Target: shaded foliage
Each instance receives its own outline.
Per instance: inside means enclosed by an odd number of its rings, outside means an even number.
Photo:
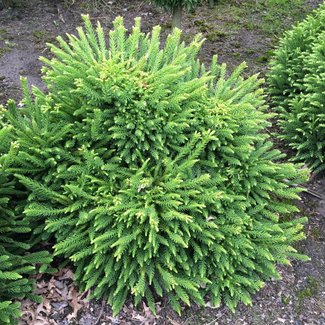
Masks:
[[[280,137],[288,143],[288,145],[296,151],[296,160],[306,162],[311,168],[317,172],[325,169],[325,53],[325,6],[321,5],[313,14],[309,16],[302,22],[285,34],[278,48],[275,52],[275,57],[271,63],[271,67],[268,79],[271,98],[275,109],[279,114],[279,125],[283,132]]]
[[[19,187],[11,172],[8,171],[10,163],[14,158],[17,153],[17,146],[13,143],[10,147],[10,133],[11,131],[9,127],[2,127],[0,131],[0,324],[15,324],[20,314],[20,304],[14,301],[18,299],[29,298],[40,300],[32,293],[34,281],[28,279],[28,275],[35,273],[35,264],[43,264],[40,270],[41,272],[46,270],[47,266],[52,260],[48,253],[44,251],[40,252],[28,253],[32,247],[30,234],[31,230],[30,226],[27,220],[23,218],[23,211],[27,196]]]

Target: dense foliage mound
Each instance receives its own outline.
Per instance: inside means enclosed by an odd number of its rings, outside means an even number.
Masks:
[[[239,301],[250,304],[250,295],[263,286],[265,279],[279,278],[276,263],[288,264],[291,258],[303,258],[290,244],[302,238],[303,218],[293,219],[288,216],[297,210],[291,201],[298,198],[298,184],[307,177],[293,165],[276,162],[284,156],[272,147],[269,137],[263,130],[268,125],[261,83],[255,75],[245,80],[241,75],[245,65],[240,66],[226,79],[226,65],[218,65],[215,57],[209,70],[196,59],[203,40],[198,35],[188,47],[180,42],[181,32],[176,28],[161,48],[160,28],[156,26],[148,36],[141,32],[139,19],[129,34],[125,31],[122,18],[117,18],[107,40],[99,23],[95,31],[85,16],[85,29],[78,28],[78,36],[68,35],[68,43],[59,37],[57,46],[51,45],[53,59],[43,59],[47,66],[43,71],[49,94],[34,88],[32,100],[25,85],[24,107],[20,110],[12,100],[4,117],[12,124],[19,150],[15,159],[15,174],[31,192],[25,213],[40,235],[53,234],[56,239],[55,252],[70,259],[76,266],[75,276],[83,291],[92,288],[92,297],[106,297],[116,313],[121,309],[127,297],[132,294],[136,303],[144,298],[152,310],[159,295],[168,297],[172,307],[180,313],[180,301],[203,303],[207,298],[216,306],[223,300],[233,311]]]
[[[311,15],[287,33],[281,41],[279,48],[275,52],[275,57],[271,64],[271,68],[268,80],[270,85],[270,92],[272,96],[272,100],[276,110],[279,114],[279,124],[283,132],[281,138],[287,142],[296,152],[296,160],[306,162],[314,171],[322,171],[325,167],[325,54],[325,5],[322,5]]]
[[[10,128],[4,127],[0,129],[0,324],[14,324],[17,318],[20,314],[20,304],[12,300],[21,299],[26,297],[36,299],[31,293],[33,288],[33,281],[28,279],[28,275],[34,273],[36,263],[45,263],[41,270],[44,271],[51,260],[47,252],[39,252],[28,254],[25,253],[31,248],[29,234],[31,230],[27,221],[22,219],[23,203],[27,196],[17,189],[17,185],[8,169],[10,162],[17,153],[17,148],[14,144],[10,149]]]

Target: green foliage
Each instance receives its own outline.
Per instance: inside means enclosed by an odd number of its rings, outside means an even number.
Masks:
[[[195,9],[201,2],[201,0],[150,0],[159,6],[169,11],[173,11],[173,8],[179,6],[188,11]]]
[[[22,1],[20,0],[2,0],[0,3],[0,10],[4,9],[5,8],[12,7],[16,7],[22,5]]]
[[[180,302],[204,304],[206,298],[217,306],[223,300],[233,311],[239,301],[250,304],[250,295],[258,290],[267,279],[280,277],[276,269],[276,263],[289,264],[291,258],[307,258],[298,254],[290,244],[302,238],[303,218],[290,220],[289,215],[297,210],[293,203],[301,189],[296,186],[306,178],[305,172],[299,170],[293,165],[276,162],[284,156],[273,148],[264,128],[269,125],[263,93],[256,75],[245,80],[241,75],[246,65],[240,66],[226,79],[226,65],[218,65],[215,57],[209,70],[196,59],[203,40],[199,34],[188,47],[180,42],[181,32],[176,28],[161,47],[160,28],[156,26],[148,36],[141,32],[139,18],[130,34],[126,32],[121,17],[114,20],[114,29],[109,32],[108,47],[100,23],[94,31],[88,17],[84,16],[85,28],[78,28],[78,36],[68,35],[68,42],[59,37],[58,46],[50,45],[53,56],[52,60],[45,59],[44,78],[50,93],[46,95],[35,87],[32,100],[24,80],[24,107],[19,110],[11,100],[3,117],[10,124],[19,150],[10,169],[30,191],[28,207],[24,211],[39,237],[56,236],[55,253],[74,261],[76,280],[83,290],[91,289],[92,297],[108,299],[115,314],[122,308],[127,296],[132,295],[136,304],[144,298],[154,312],[157,297],[167,296],[174,310],[181,311]]]
[[[172,27],[182,28],[181,27],[182,15],[182,11],[185,10],[189,11],[195,9],[201,2],[201,0],[151,0],[151,3],[152,2],[168,11],[172,12]]]
[[[319,172],[325,168],[325,68],[325,6],[321,5],[313,14],[309,16],[302,22],[286,33],[280,44],[279,48],[275,52],[275,56],[272,62],[268,80],[270,85],[270,92],[275,109],[279,114],[279,125],[284,133],[280,137],[287,142],[296,152],[296,160],[306,162],[314,171]]]
[[[19,187],[8,170],[8,166],[15,156],[17,152],[17,148],[14,143],[10,148],[10,127],[2,127],[0,130],[0,324],[14,324],[20,314],[20,304],[12,301],[17,299],[28,298],[36,299],[38,298],[31,294],[34,282],[28,279],[28,275],[34,273],[36,263],[40,264],[44,263],[43,268],[44,271],[51,260],[47,252],[37,252],[25,254],[31,247],[30,235],[27,234],[31,231],[27,220],[22,219],[23,205],[26,199],[26,195],[18,189]]]

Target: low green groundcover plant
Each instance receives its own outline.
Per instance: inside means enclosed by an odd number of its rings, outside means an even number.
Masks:
[[[296,160],[306,162],[316,173],[325,169],[325,5],[321,5],[313,14],[309,16],[302,22],[285,34],[278,48],[275,52],[275,56],[272,62],[268,80],[271,97],[275,109],[279,114],[279,125],[283,132],[280,137],[288,143],[290,147],[296,151]]]
[[[27,253],[31,246],[31,241],[28,235],[31,231],[27,220],[23,220],[22,216],[26,195],[18,189],[17,183],[8,169],[11,161],[17,152],[15,144],[10,147],[10,127],[2,127],[0,130],[0,324],[15,324],[20,314],[20,304],[14,300],[25,298],[40,299],[32,294],[34,281],[28,280],[28,275],[35,273],[35,263],[44,264],[38,271],[45,271],[46,267],[52,261],[50,256],[46,251],[41,252]]]
[[[116,19],[107,40],[99,23],[96,30],[84,15],[85,28],[78,28],[78,36],[68,35],[68,42],[59,37],[57,46],[50,45],[53,56],[52,60],[44,59],[44,79],[49,91],[48,95],[35,88],[31,97],[24,80],[23,108],[19,109],[13,101],[9,102],[3,118],[12,125],[18,151],[11,169],[30,192],[29,205],[25,210],[28,221],[34,225],[36,235],[43,238],[53,235],[56,240],[55,253],[70,259],[75,265],[75,278],[82,291],[90,289],[94,298],[107,298],[115,314],[122,308],[127,297],[132,296],[138,304],[143,298],[154,312],[158,296],[168,297],[172,307],[180,313],[182,301],[189,306],[192,301],[202,305],[208,300],[217,307],[223,300],[232,311],[240,301],[251,305],[251,295],[261,288],[266,280],[281,278],[276,268],[277,263],[288,264],[292,258],[306,259],[290,245],[304,237],[302,230],[305,218],[290,218],[298,210],[293,203],[301,190],[297,185],[306,179],[306,172],[291,164],[277,162],[284,155],[273,149],[268,134],[262,131],[269,125],[261,82],[254,76],[244,79],[241,75],[246,65],[241,65],[226,79],[226,65],[219,65],[214,57],[209,70],[197,58],[202,42],[200,34],[187,47],[181,41],[181,31],[175,28],[162,47],[160,40],[160,27],[155,27],[150,35],[141,32],[139,18],[128,34],[120,17]]]

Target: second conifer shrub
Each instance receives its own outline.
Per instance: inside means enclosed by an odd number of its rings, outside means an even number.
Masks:
[[[1,127],[0,132],[0,324],[16,324],[20,313],[20,305],[17,301],[18,299],[31,298],[38,301],[40,298],[32,294],[35,281],[28,278],[30,274],[34,274],[36,270],[35,264],[41,266],[40,271],[45,271],[52,259],[46,251],[29,253],[32,245],[30,233],[31,231],[28,221],[23,219],[23,210],[27,197],[26,193],[18,188],[20,187],[10,171],[10,164],[17,152],[17,145],[10,145],[10,127]]]
[[[196,58],[202,43],[200,35],[188,46],[181,42],[181,32],[176,28],[161,47],[160,28],[156,26],[149,35],[141,32],[139,19],[130,33],[126,31],[121,18],[116,19],[107,40],[100,25],[94,30],[88,17],[84,17],[85,28],[78,28],[78,36],[68,35],[68,41],[58,38],[58,46],[51,45],[53,56],[52,60],[42,59],[47,64],[43,71],[49,94],[34,89],[33,100],[25,86],[24,108],[18,109],[11,100],[4,117],[12,125],[19,148],[12,170],[31,193],[25,213],[39,235],[51,234],[56,238],[55,253],[70,259],[76,265],[75,276],[82,290],[92,289],[92,297],[107,298],[116,314],[130,294],[136,303],[144,299],[153,311],[158,296],[167,296],[174,310],[181,311],[181,301],[188,305],[193,301],[203,305],[208,299],[217,307],[223,300],[233,311],[239,301],[250,304],[252,294],[261,288],[267,279],[280,277],[276,263],[289,264],[292,258],[306,259],[292,247],[292,243],[304,237],[302,231],[305,218],[290,218],[291,214],[298,211],[293,202],[301,190],[297,185],[307,178],[295,165],[277,162],[284,155],[274,149],[264,128],[269,125],[263,93],[256,75],[244,80],[241,74],[245,66],[241,65],[226,79],[226,65],[219,66],[215,57],[209,70]]]
[[[190,11],[196,8],[201,2],[201,0],[152,0],[150,1],[157,5],[172,13],[172,25],[173,29],[174,27],[181,28],[183,10]]]
[[[314,172],[319,172],[325,169],[325,47],[325,5],[321,5],[313,14],[309,16],[302,22],[285,34],[278,48],[275,52],[275,56],[272,62],[268,80],[270,86],[269,89],[274,108],[279,114],[279,125],[282,131],[281,137],[296,153],[296,161],[306,162]]]

